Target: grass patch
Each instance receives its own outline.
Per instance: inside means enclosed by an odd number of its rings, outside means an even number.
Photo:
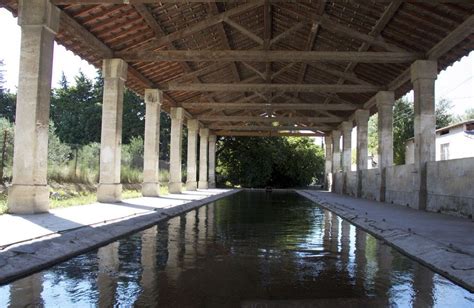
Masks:
[[[64,208],[72,206],[89,204],[92,203],[97,202],[96,192],[89,192],[85,191],[81,192],[73,192],[62,190],[56,190],[51,193],[50,199],[50,209],[60,208]],[[122,198],[125,199],[137,198],[142,197],[141,191],[137,190],[124,190],[122,193]],[[3,193],[0,193],[0,215],[7,212],[7,192]],[[164,195],[168,194],[168,186],[164,183],[160,188],[160,194]]]

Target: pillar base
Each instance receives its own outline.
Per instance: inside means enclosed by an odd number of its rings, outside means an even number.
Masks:
[[[214,182],[209,182],[208,187],[209,188],[216,188],[216,183]]]
[[[99,184],[97,192],[97,201],[103,203],[110,203],[121,202],[122,186],[121,184]]]
[[[182,183],[180,182],[170,182],[168,186],[169,190],[169,193],[173,194],[177,194],[182,193]]]
[[[186,182],[186,190],[189,191],[196,191],[197,189],[197,181],[189,181],[191,182]]]
[[[206,181],[198,181],[198,188],[201,189],[208,189],[208,182]]]
[[[158,197],[159,195],[160,190],[160,186],[158,182],[147,182],[142,184],[142,195],[145,197]]]
[[[12,214],[32,214],[48,212],[49,208],[49,185],[32,185],[14,184],[9,188],[8,193],[8,212]]]

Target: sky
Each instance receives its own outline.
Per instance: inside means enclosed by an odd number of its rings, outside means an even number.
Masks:
[[[435,94],[437,100],[444,98],[450,100],[453,104],[452,112],[455,114],[462,114],[467,108],[474,108],[474,50],[470,54],[440,73],[436,82]],[[0,9],[0,37],[1,41],[0,52],[0,59],[4,59],[5,67],[4,65],[6,85],[12,92],[16,92],[18,81],[19,55],[20,49],[20,28],[17,24],[17,19],[12,16],[11,13],[4,9]],[[57,86],[61,77],[63,72],[69,82],[73,82],[73,78],[81,71],[89,78],[94,78],[96,75],[96,68],[90,65],[79,57],[68,51],[62,46],[55,44],[55,51],[53,67],[52,87]],[[406,95],[412,99],[413,95],[412,92]]]

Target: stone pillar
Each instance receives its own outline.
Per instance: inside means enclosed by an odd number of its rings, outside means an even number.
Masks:
[[[414,123],[415,159],[415,170],[417,171],[418,183],[416,189],[419,193],[418,209],[425,210],[427,201],[426,172],[426,163],[435,160],[435,130],[436,126],[435,113],[435,81],[437,77],[437,61],[430,61],[418,60],[413,63],[411,67],[411,79],[414,91],[414,112],[415,118]]]
[[[380,180],[380,194],[379,201],[383,202],[385,201],[386,183],[386,167],[389,167],[393,165],[393,116],[394,92],[388,91],[382,91],[377,93],[376,98],[376,103],[378,111],[378,166],[381,175]]]
[[[121,200],[122,185],[120,184],[121,158],[122,126],[123,98],[125,83],[127,76],[127,63],[121,59],[104,59],[103,64],[104,89],[103,94],[102,118],[101,141],[100,164],[100,179],[97,194],[97,198],[99,202],[117,202]]]
[[[352,121],[346,121],[341,124],[343,138],[342,161],[343,178],[343,182],[342,193],[347,195],[348,172],[351,172],[352,156],[352,145],[351,141],[353,124]]]
[[[215,172],[216,162],[216,135],[210,135],[209,138],[209,155],[208,170],[208,174],[209,188],[215,188],[216,186]]]
[[[208,187],[208,183],[207,179],[208,175],[207,173],[208,169],[208,158],[207,160],[208,145],[209,129],[205,128],[201,128],[199,133],[200,135],[200,147],[199,170],[199,177],[198,188],[201,189],[207,189]]]
[[[341,192],[342,187],[342,183],[338,183],[337,180],[337,175],[341,170],[341,158],[340,143],[341,131],[339,130],[333,130],[332,133],[332,146],[333,150],[332,163],[332,191],[335,192]]]
[[[179,107],[172,107],[170,111],[171,121],[171,131],[170,154],[170,172],[169,193],[182,193],[182,171],[181,167],[182,161],[182,132],[183,126],[184,112],[183,108]]]
[[[145,100],[146,108],[145,123],[144,146],[144,164],[142,192],[143,196],[148,197],[158,197],[160,188],[159,183],[159,156],[160,134],[160,121],[161,103],[163,99],[163,93],[156,89],[145,89]]]
[[[197,188],[197,138],[199,126],[198,120],[188,120],[187,123],[188,132],[187,153],[187,174],[186,189],[189,191],[195,191]]]
[[[352,149],[351,136],[353,125],[354,124],[350,121],[346,121],[342,123],[343,146],[342,153],[342,170],[346,172],[352,171],[351,170],[351,159]]]
[[[13,167],[13,185],[9,188],[8,207],[10,213],[27,214],[47,212],[49,208],[49,188],[47,184],[49,111],[54,45],[54,39],[59,27],[59,10],[47,0],[19,0],[19,17],[18,22],[21,27],[21,44],[15,132]]]
[[[326,136],[324,137],[325,145],[325,186],[326,190],[331,191],[332,189],[332,177],[331,173],[332,169],[332,141],[331,136]]]
[[[362,170],[366,170],[368,167],[368,127],[369,111],[360,109],[355,112],[355,119],[357,127],[357,146],[356,153],[357,158],[356,162],[357,168],[357,197],[361,197],[362,193]]]

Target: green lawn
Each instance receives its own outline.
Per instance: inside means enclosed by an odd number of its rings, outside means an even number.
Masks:
[[[59,191],[54,191],[50,199],[50,208],[62,208],[77,205],[83,205],[92,203],[96,202],[96,192],[82,192],[71,195],[71,193],[65,193],[64,191],[58,190]],[[140,191],[136,190],[124,190],[122,194],[122,199],[128,199],[140,197],[142,196]],[[6,193],[0,193],[0,214],[4,214],[7,210],[7,197]],[[168,194],[168,189],[167,185],[160,186],[160,194],[163,195]]]

